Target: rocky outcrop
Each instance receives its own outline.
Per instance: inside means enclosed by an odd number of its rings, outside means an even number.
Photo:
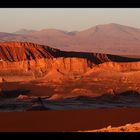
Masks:
[[[20,94],[17,98],[19,100],[28,100],[30,98],[26,95],[24,95]]]
[[[23,75],[29,75],[35,78],[40,77],[42,77],[47,74],[50,70],[54,69],[58,72],[63,75],[65,73],[82,74],[86,72],[96,66],[105,70],[115,70],[119,71],[140,70],[140,62],[136,62],[136,61],[140,61],[140,59],[117,56],[113,55],[96,53],[80,52],[69,52],[63,51],[46,46],[36,44],[28,42],[6,42],[4,43],[0,43],[0,76],[7,75],[11,76],[16,75],[22,76]]]
[[[126,63],[122,62],[107,62],[102,64],[101,65],[100,63],[99,68],[101,68],[105,70],[112,70],[121,72],[134,71],[140,71],[140,62],[124,62]]]
[[[8,42],[10,43],[5,42],[7,43],[0,43],[0,55],[1,61],[10,61],[14,62],[26,60],[30,60],[44,58],[53,58],[51,57],[55,56],[55,51],[57,51],[57,49],[54,49],[47,46],[44,46],[32,43],[26,42]]]
[[[131,124],[127,124],[122,126],[116,127],[112,127],[110,124],[108,127],[100,129],[94,130],[80,131],[78,132],[140,132],[140,123],[139,122],[137,123]]]
[[[52,69],[56,69],[58,72],[63,73],[69,73],[69,72],[77,74],[81,74],[85,72],[89,69],[90,69],[91,63],[89,66],[87,59],[79,58],[80,59],[74,58],[64,58],[60,57],[60,58],[47,59],[41,58],[43,59],[33,60],[24,61],[12,62],[4,62],[6,61],[0,62],[0,74],[6,75],[28,75],[26,74],[32,75],[36,77],[40,77],[45,75],[46,74]]]
[[[88,62],[88,59],[80,58],[72,57],[74,58],[68,57],[70,58],[60,57],[58,58],[54,58],[52,64],[52,68],[54,68],[58,70],[60,72],[71,72],[75,73],[80,74],[84,73],[91,68],[92,68],[92,65],[94,65],[90,62]]]
[[[79,58],[85,58],[89,60],[93,63],[98,64],[110,61],[121,62],[127,62],[140,61],[140,59],[123,57],[114,55],[103,54],[99,53],[78,52],[72,52],[62,51],[58,49],[52,48],[48,46],[40,45],[28,42],[0,42],[0,61],[8,61],[13,62],[29,60],[34,60],[44,58],[48,58],[46,59],[53,58],[62,57],[66,58],[70,57],[70,58],[74,57]]]

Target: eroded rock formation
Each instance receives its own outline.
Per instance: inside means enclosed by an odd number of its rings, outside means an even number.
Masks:
[[[82,74],[86,72],[94,67],[105,69],[115,70],[120,71],[136,70],[140,70],[140,62],[136,62],[140,60],[140,59],[123,57],[119,56],[112,55],[106,54],[93,53],[83,52],[72,52],[60,51],[62,50],[52,48],[48,46],[40,45],[28,42],[3,42],[5,43],[0,43],[0,76],[10,76],[17,75],[22,76],[22,75],[26,76],[30,75],[33,78],[42,77],[47,74],[50,70],[54,69],[58,72],[62,74],[67,73]]]

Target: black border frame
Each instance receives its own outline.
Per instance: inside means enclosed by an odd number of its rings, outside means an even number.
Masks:
[[[133,8],[139,8],[140,6],[140,1],[138,0],[1,0],[0,3],[0,8]]]
[[[118,140],[123,139],[123,140],[127,139],[131,139],[133,140],[138,137],[139,139],[140,133],[130,132],[132,133],[128,132],[127,133],[125,132],[118,133],[116,132],[104,132],[100,133],[98,132],[94,133],[88,132],[81,133],[75,132],[27,132],[29,133],[25,132],[1,132],[0,135],[2,138],[7,139],[35,139],[40,140],[45,138],[46,139],[52,138],[51,139],[51,140],[56,138],[57,140],[61,139],[60,140],[64,139],[65,140],[68,138],[71,140],[91,140],[89,139],[94,140],[100,140],[105,139],[110,140],[114,139]]]

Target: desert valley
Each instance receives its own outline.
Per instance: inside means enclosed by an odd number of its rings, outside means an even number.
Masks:
[[[41,113],[47,113],[50,119],[49,112],[56,115],[61,116],[60,113],[68,115],[70,111],[78,115],[82,115],[82,111],[89,112],[89,115],[94,116],[94,111],[97,113],[101,110],[100,115],[103,115],[104,109],[110,109],[110,113],[117,110],[121,112],[118,116],[121,119],[116,122],[114,118],[110,114],[109,118],[115,126],[124,125],[127,123],[135,123],[140,121],[139,117],[133,116],[131,109],[138,113],[140,105],[140,46],[140,29],[112,23],[111,24],[99,25],[83,31],[66,32],[54,29],[44,29],[40,31],[28,30],[22,30],[12,33],[0,33],[0,112],[11,113],[38,113],[38,111],[43,110]],[[99,129],[103,127],[106,127],[111,124],[104,124],[99,127],[97,123],[94,128],[91,126],[85,128],[78,126],[78,127],[58,129],[45,128],[41,131],[86,131],[93,131],[93,129]],[[127,121],[121,120],[123,113],[124,117],[130,110],[130,113]],[[97,120],[92,118],[93,122]],[[10,115],[14,118],[14,114]],[[118,131],[118,129],[112,129],[114,130]]]

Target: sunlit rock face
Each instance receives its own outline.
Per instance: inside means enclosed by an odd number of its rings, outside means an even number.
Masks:
[[[113,70],[119,71],[140,70],[140,64],[139,59],[130,58],[112,55],[106,54],[97,53],[79,52],[70,52],[62,51],[58,49],[52,48],[48,46],[40,45],[28,42],[1,42],[0,45],[0,75],[1,77],[6,76],[12,76],[16,75],[23,76],[30,76],[30,79],[34,79],[36,78],[45,76],[48,73],[53,70],[55,70],[59,73],[68,74],[72,73],[73,74],[81,75],[94,68]]]

